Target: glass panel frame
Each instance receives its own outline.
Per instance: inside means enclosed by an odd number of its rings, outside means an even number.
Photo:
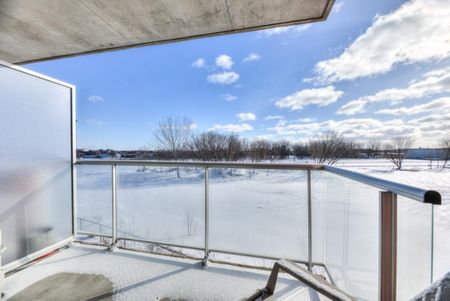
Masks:
[[[98,165],[79,165],[76,167],[77,173],[77,231],[80,233],[98,234],[103,235],[112,236],[112,166]]]
[[[377,300],[379,292],[379,258],[380,254],[379,239],[379,189],[326,171],[325,176],[326,181],[325,204],[326,226],[325,233],[324,262],[330,275],[337,286],[354,297],[366,300]]]
[[[276,170],[233,168],[210,168],[209,183],[209,209],[210,213],[209,240],[209,248],[213,250],[271,257],[276,258],[287,258],[304,262],[308,262],[308,211],[307,188],[307,170]]]
[[[158,243],[178,245],[188,248],[204,249],[205,244],[205,168],[188,167],[126,166],[117,166],[117,233],[119,238],[127,238]],[[178,177],[178,170],[181,176]]]
[[[397,300],[409,300],[426,288],[431,284],[433,268],[433,228],[433,205],[418,202],[414,200],[398,195],[397,198]]]

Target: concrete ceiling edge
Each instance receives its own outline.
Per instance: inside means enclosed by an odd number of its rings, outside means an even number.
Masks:
[[[147,42],[128,45],[114,47],[95,50],[91,50],[83,52],[62,55],[44,58],[12,63],[15,65],[21,65],[39,62],[73,57],[92,54],[106,52],[116,51],[133,48],[171,43],[172,43],[202,38],[225,35],[236,33],[248,32],[278,27],[297,25],[325,21],[328,17],[334,4],[335,0],[329,0],[327,5],[324,10],[321,17],[308,19],[297,20],[286,22],[277,23],[260,26],[248,27],[246,28],[229,30],[211,33],[171,39],[156,41]]]

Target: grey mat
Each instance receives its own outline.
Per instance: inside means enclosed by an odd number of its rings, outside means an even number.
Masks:
[[[14,301],[27,301],[31,300],[38,301],[57,301],[61,300],[68,301],[88,301],[95,301],[99,300],[106,301],[112,300],[112,295],[113,287],[111,282],[105,277],[101,275],[67,273],[66,273],[59,273],[43,279],[26,288],[7,300]]]

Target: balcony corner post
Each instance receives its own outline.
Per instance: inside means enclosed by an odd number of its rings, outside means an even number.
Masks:
[[[207,268],[209,256],[209,201],[209,167],[206,166],[204,169],[204,186],[205,184],[204,191],[205,192],[204,201],[205,201],[204,206],[205,211],[204,212],[205,221],[204,246],[204,258],[202,262],[202,265]]]
[[[311,175],[311,171],[309,168],[307,171],[307,195],[308,217],[308,271],[312,271],[313,264],[312,263],[312,190]]]
[[[111,240],[110,250],[114,249],[117,243],[117,169],[116,164],[112,164],[112,242]]]
[[[395,193],[388,191],[380,191],[380,228],[379,239],[380,243],[379,274],[379,300],[388,301],[396,301],[397,275],[397,196]]]

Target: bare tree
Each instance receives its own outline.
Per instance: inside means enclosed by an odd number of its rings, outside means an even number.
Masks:
[[[308,156],[309,154],[309,148],[307,144],[301,143],[296,143],[298,144],[294,144],[293,147],[292,146],[294,156],[299,159],[303,159],[303,158]]]
[[[411,137],[394,137],[385,147],[385,155],[395,166],[400,171],[402,167],[403,161],[407,154],[409,149],[412,145],[414,141]]]
[[[234,134],[229,134],[226,138],[225,143],[226,141],[225,147],[226,145],[225,152],[225,161],[238,161],[243,155],[244,142],[240,139],[238,135]]]
[[[154,136],[160,145],[161,148],[170,152],[173,158],[173,159],[177,160],[179,156],[180,152],[187,149],[191,136],[193,124],[192,120],[186,117],[179,118],[177,117],[168,117],[159,123],[158,128],[154,131]],[[177,168],[177,177],[180,178],[179,168]]]
[[[290,141],[280,141],[278,142],[272,142],[271,144],[270,155],[270,159],[271,161],[278,160],[283,160],[287,158],[291,153],[291,146],[289,142]]]
[[[223,150],[225,146],[225,140],[224,136],[218,133],[214,132],[206,132],[200,134],[193,137],[192,142],[192,148],[196,154],[197,157],[204,161],[220,161],[223,156]]]
[[[309,145],[310,153],[312,157],[316,163],[332,165],[345,156],[349,151],[349,142],[340,134],[336,132],[332,131],[327,131],[322,134],[310,140]]]
[[[237,161],[242,158],[244,154],[243,150],[244,146],[244,142],[239,136],[235,134],[231,134],[227,135],[215,132],[207,132],[194,136],[192,140],[192,148],[195,153],[197,157],[204,161]]]
[[[378,156],[378,154],[381,148],[381,144],[380,141],[373,139],[372,139],[367,142],[368,156],[373,158],[377,158]]]
[[[444,163],[442,168],[446,168],[446,166],[448,162],[450,159],[450,137],[449,139],[448,137],[441,140],[440,145],[443,149],[443,153]]]
[[[249,144],[247,152],[252,162],[258,162],[266,160],[270,158],[270,153],[271,145],[269,141],[263,140],[257,140],[253,141]]]

